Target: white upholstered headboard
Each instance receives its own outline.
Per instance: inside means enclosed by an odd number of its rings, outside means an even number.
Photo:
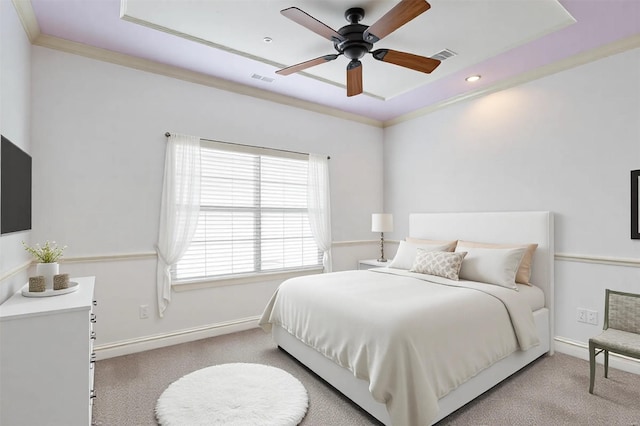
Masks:
[[[416,238],[450,240],[454,239],[493,243],[537,243],[538,247],[535,252],[532,267],[531,283],[541,288],[545,294],[545,306],[550,309],[551,329],[553,331],[554,265],[554,239],[553,216],[551,212],[540,211],[536,212],[474,212],[452,213],[418,213],[410,214],[409,219],[410,236]]]

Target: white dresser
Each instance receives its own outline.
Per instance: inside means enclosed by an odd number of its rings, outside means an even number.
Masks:
[[[94,397],[93,384],[95,357],[93,352],[94,294],[95,277],[70,278],[79,284],[78,291],[51,297],[32,298],[24,297],[20,290],[0,306],[0,426],[36,425],[57,426],[87,426],[91,424],[92,401]]]

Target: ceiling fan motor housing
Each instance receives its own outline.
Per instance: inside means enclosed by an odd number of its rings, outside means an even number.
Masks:
[[[339,29],[338,31],[346,40],[334,43],[334,47],[339,53],[343,53],[348,59],[357,59],[361,58],[370,51],[373,46],[373,44],[364,40],[363,35],[364,31],[368,28],[368,26],[356,23],[347,25]]]

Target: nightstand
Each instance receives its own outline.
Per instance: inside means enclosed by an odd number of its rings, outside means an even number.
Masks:
[[[366,260],[360,260],[358,263],[358,269],[360,270],[364,270],[373,268],[378,267],[386,267],[389,265],[390,261],[391,260],[387,260],[387,262],[379,262],[378,260],[374,259],[368,259]]]

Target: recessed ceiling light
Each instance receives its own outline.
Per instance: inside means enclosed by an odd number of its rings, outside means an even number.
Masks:
[[[268,37],[264,37],[263,40],[264,43],[271,43],[273,41],[272,38]]]
[[[465,80],[468,82],[474,82],[478,81],[481,77],[480,75],[474,75],[467,77]]]

